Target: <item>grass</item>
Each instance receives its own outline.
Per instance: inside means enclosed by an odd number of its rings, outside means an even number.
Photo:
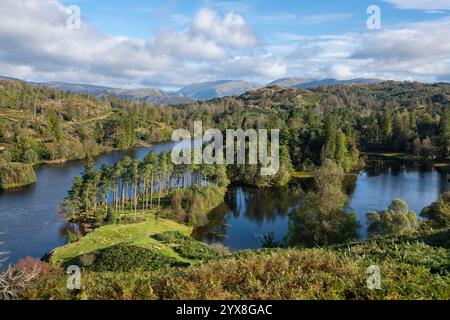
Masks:
[[[155,239],[151,236],[169,231],[177,231],[188,237],[192,232],[192,228],[182,225],[170,220],[162,219],[157,219],[153,216],[148,221],[136,224],[122,225],[110,225],[99,228],[81,239],[77,242],[55,249],[51,258],[51,262],[57,264],[61,264],[77,257],[120,244],[132,245],[143,248],[156,250],[162,254],[176,259],[182,262],[192,262],[180,256],[174,249],[174,244],[166,244]]]
[[[269,249],[253,251],[245,251],[220,259],[182,268],[164,266],[160,270],[146,271],[135,270],[130,272],[84,272],[81,292],[74,294],[65,289],[67,276],[62,269],[43,276],[34,286],[24,293],[23,299],[114,299],[122,300],[149,299],[175,300],[179,299],[196,300],[284,300],[288,299],[303,300],[354,300],[450,299],[450,285],[448,243],[449,229],[443,232],[407,237],[381,238],[354,244],[334,247],[310,249]],[[378,265],[381,271],[381,290],[370,290],[367,285],[367,268],[372,265]],[[173,233],[155,237],[167,242],[182,241],[182,236]]]
[[[36,182],[36,177],[35,172],[31,164],[15,163],[11,163],[7,165],[0,167],[0,189],[11,189],[23,187],[32,184]]]
[[[444,167],[448,166],[448,162],[446,161],[439,160],[435,159],[426,159],[420,156],[417,156],[410,153],[402,152],[362,152],[362,155],[368,156],[370,160],[370,157],[377,157],[388,160],[395,160],[414,161],[418,161],[422,163],[427,163],[431,164],[435,167]]]
[[[310,172],[302,171],[293,171],[295,172],[291,173],[291,177],[294,179],[307,179],[312,178],[312,174]]]

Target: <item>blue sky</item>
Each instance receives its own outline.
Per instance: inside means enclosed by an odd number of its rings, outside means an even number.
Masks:
[[[380,6],[385,27],[393,27],[403,24],[443,16],[445,12],[437,10],[433,14],[428,10],[398,10],[391,4],[383,1],[367,0],[347,0],[343,1],[329,0],[282,0],[278,1],[260,0],[192,1],[181,0],[177,1],[151,0],[63,0],[66,5],[77,4],[82,10],[83,18],[98,29],[106,33],[144,39],[149,38],[161,28],[182,28],[185,22],[192,18],[198,9],[204,7],[210,8],[225,14],[230,11],[238,13],[270,43],[280,43],[278,33],[300,33],[306,35],[335,34],[354,31],[358,32],[365,31],[367,18],[366,9],[373,4]]]
[[[0,4],[0,74],[38,81],[66,81],[130,87],[150,86],[154,87],[175,88],[189,83],[225,79],[241,79],[265,83],[280,77],[325,78],[332,77],[342,79],[358,77],[371,77],[400,80],[450,81],[450,0],[315,0],[247,0],[192,0],[126,0],[3,0]],[[366,22],[369,16],[366,11],[370,5],[377,5],[381,10],[381,30],[368,30]],[[67,6],[77,5],[81,11],[81,30],[68,30],[66,24],[68,17]]]

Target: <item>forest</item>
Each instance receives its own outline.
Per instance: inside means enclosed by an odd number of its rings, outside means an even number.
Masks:
[[[312,90],[290,89],[272,87],[255,90],[236,98],[231,97],[179,106],[165,106],[122,100],[112,97],[101,100],[85,95],[71,94],[14,81],[0,81],[0,136],[1,158],[3,162],[38,163],[42,161],[69,160],[92,157],[111,148],[128,149],[139,143],[155,143],[169,140],[172,130],[180,128],[192,129],[194,121],[202,120],[206,128],[278,129],[282,129],[282,140],[287,147],[295,169],[307,169],[320,164],[329,157],[341,163],[348,172],[355,166],[360,152],[398,152],[407,153],[423,158],[444,160],[448,157],[450,116],[447,110],[450,103],[450,89],[448,84],[425,84],[410,82],[387,82],[377,85],[328,86]]]
[[[371,155],[391,156],[439,165],[448,161],[450,144],[450,85],[409,82],[385,82],[380,84],[320,87],[312,90],[286,89],[276,86],[250,91],[238,97],[229,97],[177,106],[168,106],[122,100],[110,96],[101,100],[85,95],[71,94],[14,81],[0,81],[0,189],[33,183],[32,165],[85,158],[85,172],[75,178],[65,199],[61,199],[61,214],[80,228],[67,232],[68,244],[50,252],[44,262],[26,259],[7,269],[0,281],[12,281],[11,289],[3,294],[5,298],[97,299],[234,299],[239,298],[270,299],[350,299],[449,298],[448,229],[450,225],[450,195],[446,193],[421,211],[421,220],[402,199],[396,199],[388,207],[367,213],[369,240],[358,240],[359,225],[356,215],[347,209],[348,197],[344,189],[344,180],[365,166]],[[204,128],[231,129],[281,129],[280,171],[273,177],[260,176],[258,165],[173,165],[169,152],[149,153],[142,161],[126,157],[112,165],[94,166],[95,157],[104,152],[169,141],[173,129],[192,129],[195,121],[203,121]],[[306,179],[310,187],[298,193],[302,203],[289,213],[288,234],[278,242],[271,234],[264,234],[261,250],[233,252],[220,245],[209,245],[191,238],[192,230],[207,224],[211,210],[221,205],[230,185],[255,187],[270,190],[290,187]],[[83,267],[89,286],[84,291],[69,293],[64,289],[64,268],[74,263]],[[373,261],[383,266],[387,278],[383,292],[369,292],[364,285],[365,267]],[[25,175],[16,173],[18,166],[28,166]],[[253,276],[244,279],[242,270]],[[302,283],[300,275],[307,276]]]
[[[131,148],[138,140],[150,143],[167,141],[174,127],[192,129],[193,121],[202,120],[206,127],[224,128],[275,128],[284,129],[285,141],[304,146],[300,154],[303,158],[296,161],[307,160],[317,163],[327,141],[345,137],[345,143],[350,151],[353,146],[365,151],[372,150],[410,152],[432,158],[445,158],[444,144],[448,128],[448,116],[445,107],[449,105],[450,88],[447,84],[427,84],[403,82],[387,82],[375,85],[330,86],[313,90],[287,89],[272,87],[251,91],[237,98],[230,97],[180,106],[161,106],[118,99],[113,97],[101,100],[85,95],[71,94],[14,81],[0,81],[0,142],[12,162],[35,162],[42,160],[76,159],[97,154],[102,147],[119,148]],[[297,155],[291,146],[291,156]],[[333,148],[324,152],[333,152]]]
[[[170,201],[170,207],[180,222],[196,226],[206,219],[207,212],[222,203],[224,194],[229,183],[225,166],[194,165],[174,166],[169,151],[158,154],[151,152],[141,161],[126,157],[116,163],[111,167],[105,165],[96,171],[91,164],[87,164],[83,176],[74,178],[72,188],[62,204],[62,209],[71,221],[79,223],[93,218],[98,223],[116,223],[120,215],[130,215],[136,218],[139,213],[155,209],[158,213],[163,207],[161,201]]]

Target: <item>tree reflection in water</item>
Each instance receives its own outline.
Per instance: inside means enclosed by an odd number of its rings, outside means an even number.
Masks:
[[[339,210],[325,214],[320,211],[320,199],[315,193],[310,193],[305,196],[299,209],[294,211],[290,215],[288,233],[286,237],[286,243],[290,246],[312,247],[329,245],[342,243],[357,240],[359,236],[359,225],[356,214],[350,213],[345,209]]]
[[[252,248],[260,248],[263,234],[276,231],[281,239],[287,231],[287,226],[285,232],[280,231],[280,226],[287,225],[289,213],[298,207],[302,197],[303,192],[301,187],[296,185],[273,189],[262,189],[242,187],[231,187],[225,198],[225,203],[212,211],[209,217],[209,223],[205,226],[196,229],[193,234],[195,238],[209,243],[224,242],[233,249]],[[227,243],[228,236],[236,238],[240,238],[238,243],[233,241]],[[230,228],[230,223],[234,223],[232,228]],[[238,219],[239,225],[234,224]],[[244,231],[247,235],[242,234]]]
[[[226,197],[226,202],[210,215],[208,226],[195,230],[194,237],[209,243],[220,242],[232,249],[256,249],[262,246],[263,234],[274,233],[274,242],[284,241],[286,245],[309,247],[367,238],[367,212],[386,208],[395,198],[402,198],[408,203],[413,211],[418,212],[438,198],[438,196],[449,189],[449,181],[450,167],[439,166],[434,168],[429,166],[395,162],[377,161],[368,163],[367,168],[359,174],[351,174],[346,176],[343,182],[343,188],[349,199],[347,207],[340,208],[331,214],[319,214],[321,199],[308,199],[305,193],[313,191],[313,181],[301,179],[296,185],[276,190],[232,187]],[[358,227],[353,210],[358,213],[358,220],[362,227]]]

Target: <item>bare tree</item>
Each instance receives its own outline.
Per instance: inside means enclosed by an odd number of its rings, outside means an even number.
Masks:
[[[35,280],[39,273],[39,271],[35,268],[30,271],[16,269],[9,266],[0,276],[0,300],[6,300],[17,299],[22,291],[29,287],[31,283]]]
[[[8,256],[9,252],[6,252],[1,250],[1,246],[4,245],[5,242],[0,241],[0,271],[3,265],[6,261],[8,258]],[[4,233],[0,232],[0,236],[4,235]]]
[[[4,251],[0,251],[0,300],[5,300],[16,299],[21,292],[29,286],[32,281],[36,278],[39,272],[35,266],[30,270],[22,270],[9,266],[3,271],[2,270],[3,265],[7,262],[9,252]],[[4,242],[0,242],[0,246],[4,245]],[[5,234],[4,233],[0,233],[0,236]]]

